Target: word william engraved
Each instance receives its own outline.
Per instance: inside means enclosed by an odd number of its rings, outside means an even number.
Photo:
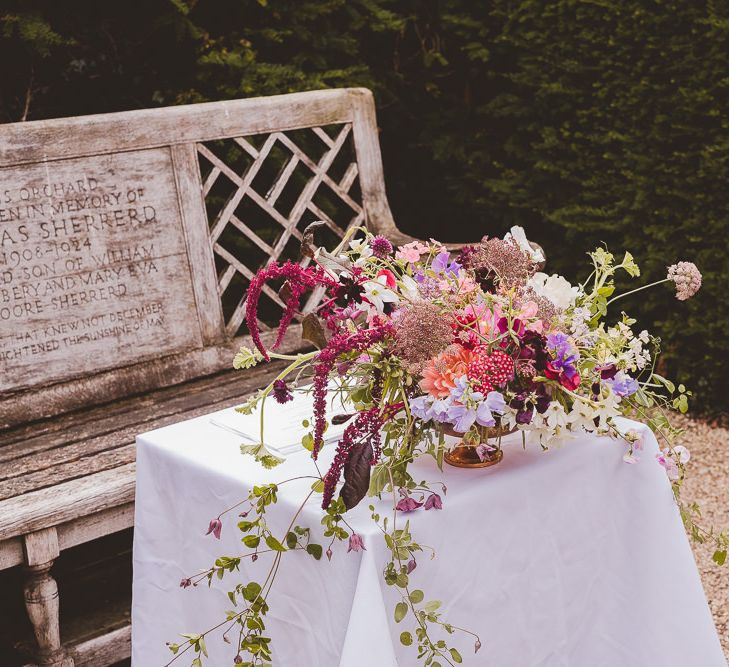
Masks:
[[[0,169],[0,391],[8,387],[29,386],[39,382],[121,365],[128,361],[200,345],[199,331],[185,324],[194,318],[195,304],[173,171],[169,150],[163,148],[79,158]]]

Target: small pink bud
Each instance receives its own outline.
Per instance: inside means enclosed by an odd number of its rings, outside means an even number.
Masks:
[[[251,557],[251,562],[253,562],[257,561],[258,557],[257,553],[253,553]]]
[[[414,558],[413,558],[409,561],[408,561],[406,570],[407,574],[409,574],[416,569],[417,565],[417,564]]]
[[[333,554],[333,553],[330,547],[329,547],[325,553],[329,561],[331,561]]]
[[[480,639],[476,639],[475,646],[475,651],[473,652],[477,653],[481,647],[482,645],[480,641]]]
[[[442,500],[440,496],[436,493],[432,493],[425,502],[424,506],[425,510],[435,509],[438,510],[442,509]]]
[[[396,505],[396,510],[403,512],[411,512],[421,507],[424,503],[417,502],[413,497],[407,497],[400,500]]]
[[[349,539],[349,544],[348,553],[352,551],[358,552],[362,550],[366,550],[361,536],[356,533],[352,533]]]
[[[222,527],[222,523],[219,518],[211,519],[206,535],[213,534],[216,539],[220,539]]]
[[[183,578],[180,582],[180,587],[185,588],[186,588],[192,585],[192,582],[190,578]]]

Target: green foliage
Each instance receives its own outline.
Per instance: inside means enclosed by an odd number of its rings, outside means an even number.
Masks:
[[[546,248],[550,268],[574,279],[582,269],[581,252],[604,240],[616,252],[629,249],[641,266],[646,283],[663,277],[666,265],[682,259],[694,261],[704,273],[703,290],[686,304],[675,301],[668,287],[626,299],[625,308],[642,314],[640,324],[661,333],[665,367],[656,370],[677,377],[694,391],[696,406],[729,411],[729,393],[723,390],[723,361],[729,357],[729,300],[726,293],[729,207],[729,78],[729,11],[724,4],[673,0],[586,2],[574,0],[441,0],[220,0],[214,3],[185,0],[115,3],[8,0],[0,12],[0,61],[3,65],[2,121],[43,118],[337,86],[365,85],[376,90],[388,192],[399,226],[420,236],[467,241],[483,234],[500,235],[515,223]]]

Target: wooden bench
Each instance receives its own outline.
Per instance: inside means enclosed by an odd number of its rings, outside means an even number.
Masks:
[[[272,366],[241,375],[230,370],[232,356],[246,336],[243,320],[246,284],[255,270],[272,259],[297,258],[302,229],[312,220],[326,221],[323,243],[340,238],[347,226],[364,224],[398,244],[413,240],[396,229],[386,199],[372,94],[364,89],[340,89],[0,126],[0,570],[23,566],[25,605],[35,636],[30,662],[36,665],[109,665],[130,656],[129,609],[102,631],[77,637],[60,635],[58,587],[50,572],[59,552],[133,526],[135,434],[234,404],[266,381]],[[261,309],[262,327],[271,326],[282,304],[276,293],[267,289]],[[289,350],[300,348],[300,332],[293,326],[283,347]]]

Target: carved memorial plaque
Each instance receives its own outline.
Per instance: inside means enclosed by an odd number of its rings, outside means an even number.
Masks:
[[[202,345],[171,157],[168,147],[79,158],[74,158],[0,169],[0,391],[59,380]]]

